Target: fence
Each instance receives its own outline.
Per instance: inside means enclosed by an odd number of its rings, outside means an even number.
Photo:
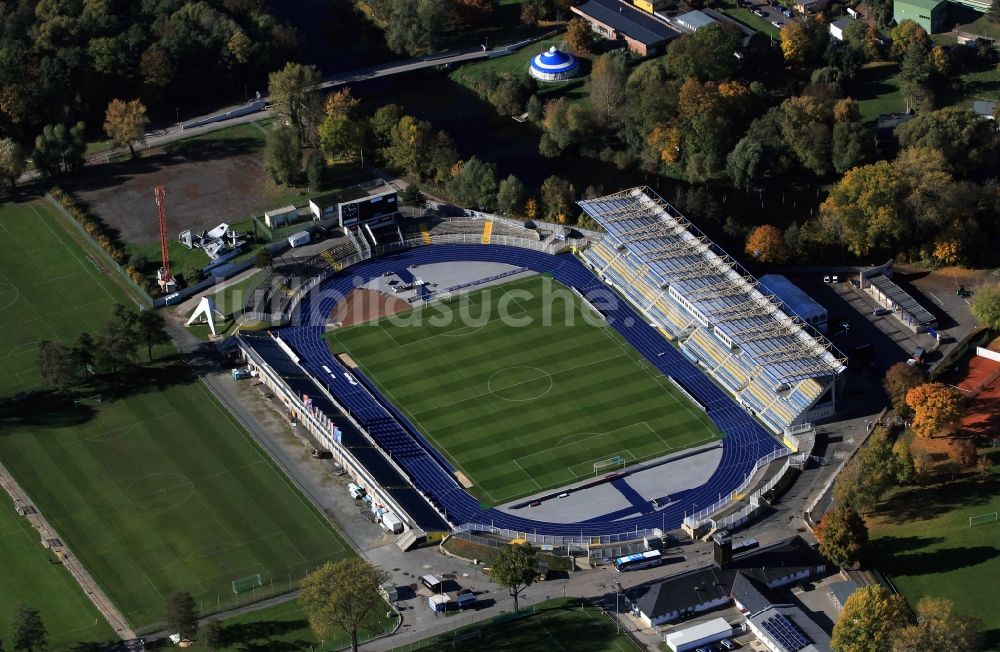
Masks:
[[[779,448],[759,459],[741,484],[727,495],[716,502],[703,509],[693,513],[684,519],[684,525],[692,529],[696,529],[702,524],[709,521],[711,515],[723,509],[735,500],[738,494],[743,493],[757,473],[773,461],[791,453],[786,448]]]
[[[741,509],[726,516],[719,520],[709,519],[712,529],[733,529],[750,519],[760,506],[763,495],[772,489],[780,482],[791,467],[791,458],[789,457],[777,472],[762,486],[755,491],[750,497],[749,504]]]
[[[55,206],[57,212],[76,228],[85,239],[92,245],[92,249],[97,251],[102,258],[103,262],[113,267],[135,292],[141,304],[147,307],[154,305],[152,297],[131,278],[128,274],[86,231],[50,193],[46,192],[45,197],[49,202]]]

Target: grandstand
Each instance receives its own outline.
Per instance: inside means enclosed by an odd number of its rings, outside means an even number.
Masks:
[[[636,307],[695,364],[733,395],[744,409],[761,420],[773,433],[781,435],[787,428],[833,414],[838,380],[846,370],[845,361],[826,339],[813,337],[803,321],[782,311],[780,301],[761,287],[755,278],[649,188],[635,188],[604,197],[581,201],[579,206],[606,231],[581,253],[586,263]]]

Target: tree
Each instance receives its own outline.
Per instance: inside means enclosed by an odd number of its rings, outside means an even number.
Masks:
[[[414,55],[431,52],[438,48],[442,37],[450,28],[454,20],[452,3],[448,0],[394,0],[388,19],[388,24],[385,34],[387,44],[394,52]]]
[[[36,138],[32,158],[35,165],[45,175],[50,177],[58,174],[64,170],[71,170],[80,167],[83,162],[82,156],[86,147],[85,124],[81,122],[68,129],[64,124],[46,125]]]
[[[179,633],[183,639],[193,639],[198,631],[198,616],[196,603],[192,595],[186,591],[178,591],[168,595],[165,606],[165,622],[169,633]]]
[[[841,122],[837,121],[833,126],[831,160],[834,170],[841,174],[874,158],[874,137],[870,130],[859,121]]]
[[[364,131],[361,123],[347,115],[336,113],[332,113],[327,115],[319,126],[318,133],[321,151],[331,160],[348,158],[354,155],[361,146],[364,138]]]
[[[591,76],[591,83],[590,96],[596,115],[603,124],[610,124],[617,110],[625,100],[625,90],[627,75],[624,58],[620,53],[612,52],[597,57],[594,61]]]
[[[396,104],[389,104],[379,108],[372,117],[369,124],[373,135],[377,143],[382,147],[387,147],[391,144],[393,132],[404,115],[401,107]]]
[[[953,602],[944,598],[926,596],[921,598],[916,607],[916,623],[904,627],[896,632],[892,647],[892,652],[925,652],[931,650],[959,650],[974,651],[982,648],[981,621],[966,615],[953,612]]]
[[[731,77],[735,71],[739,60],[735,56],[739,49],[741,36],[738,31],[723,23],[714,23],[697,30],[694,34],[684,35],[670,43],[666,61],[666,69],[678,79],[693,78],[703,81],[718,81]]]
[[[942,383],[935,382],[920,385],[908,391],[906,395],[906,402],[914,412],[912,429],[918,436],[928,438],[938,435],[950,434],[960,424],[965,411],[963,397],[956,389]]]
[[[931,69],[929,58],[929,50],[916,41],[912,41],[904,54],[900,67],[899,78],[901,90],[906,97],[908,107],[919,98],[923,97],[930,91]]]
[[[11,642],[14,650],[18,652],[22,651],[29,652],[47,649],[47,632],[39,612],[22,604],[18,604],[15,608],[11,629]]]
[[[560,215],[568,214],[576,194],[574,187],[566,180],[553,174],[544,180],[540,190],[541,201],[545,209],[546,218],[556,218]]]
[[[283,69],[269,73],[268,79],[268,90],[274,113],[286,117],[289,127],[293,128],[297,139],[296,144],[300,146],[304,140],[313,142],[312,136],[321,115],[321,99],[319,93],[314,90],[321,80],[320,75],[315,66],[288,62]]]
[[[518,601],[521,591],[532,584],[537,573],[537,561],[534,549],[528,544],[521,545],[509,545],[499,549],[493,564],[489,572],[490,578],[499,586],[507,589],[514,601],[514,611],[518,611]]]
[[[58,391],[62,391],[72,385],[77,376],[77,369],[70,349],[59,343],[44,340],[39,343],[38,356],[38,366],[41,377],[46,386]]]
[[[525,185],[514,175],[512,174],[500,181],[497,193],[496,203],[498,211],[504,214],[516,214],[523,204],[526,193]]]
[[[323,187],[325,178],[326,164],[323,156],[320,152],[313,151],[309,156],[306,163],[306,169],[308,186],[310,190],[315,191],[319,190]]]
[[[780,29],[780,45],[786,63],[792,66],[808,66],[815,62],[826,48],[829,39],[826,24],[812,17],[785,22]]]
[[[358,558],[353,558],[334,563],[328,562],[306,577],[302,583],[302,592],[298,600],[309,620],[310,628],[319,639],[331,639],[338,631],[350,634],[352,651],[356,652],[358,648],[358,629],[372,610],[384,603],[379,588],[392,577],[389,573]]]
[[[745,252],[756,260],[766,263],[776,263],[785,262],[789,255],[787,245],[779,228],[769,224],[754,227],[748,236],[745,247]]]
[[[917,148],[936,149],[942,153],[953,172],[968,175],[986,175],[996,168],[1000,138],[989,121],[983,120],[970,110],[957,107],[943,109],[921,114],[899,127],[895,133],[901,146],[907,148]]]
[[[925,382],[922,370],[916,365],[911,366],[902,361],[894,364],[886,371],[883,381],[883,386],[897,415],[908,421],[914,413],[906,401],[907,392]]]
[[[450,181],[448,185],[449,190],[460,205],[481,209],[491,210],[495,205],[498,189],[498,185],[496,177],[496,168],[494,164],[484,162],[474,156],[461,166],[458,172]]]
[[[297,129],[280,123],[275,124],[267,134],[264,151],[264,166],[275,182],[284,185],[294,185],[301,171],[302,157],[299,134]]]
[[[822,554],[839,566],[844,567],[853,566],[862,561],[867,553],[869,540],[867,527],[859,513],[850,507],[838,506],[824,514],[820,522],[817,535],[820,542],[819,549]]]
[[[1000,330],[1000,285],[994,284],[987,284],[977,288],[970,303],[971,312],[978,322],[993,330]]]
[[[896,60],[901,60],[909,49],[915,42],[922,50],[929,51],[932,46],[932,42],[929,36],[922,26],[912,20],[907,19],[900,22],[897,26],[893,28],[890,35],[892,41],[891,54]]]
[[[218,619],[213,618],[206,622],[201,628],[199,634],[199,641],[210,650],[213,651],[223,646],[224,632],[221,624]]]
[[[170,342],[170,337],[165,328],[166,323],[161,313],[151,310],[143,310],[136,318],[135,323],[137,335],[140,341],[144,342],[147,347],[148,358],[152,362],[152,347],[156,345],[166,344]]]
[[[567,25],[565,37],[568,44],[572,50],[578,53],[590,53],[593,49],[596,43],[596,37],[588,21],[578,16],[570,20]]]
[[[988,9],[987,14],[988,19],[993,22],[1000,22],[1000,0],[992,0]]]
[[[894,633],[910,623],[905,600],[900,595],[890,593],[882,584],[870,584],[856,590],[848,599],[833,630],[831,645],[838,652],[885,652],[891,649]]]
[[[136,326],[137,314],[120,304],[116,304],[109,319],[103,325],[97,343],[97,355],[100,366],[109,371],[114,372],[126,366],[134,359],[140,341],[138,337]]]
[[[24,154],[20,144],[10,138],[3,138],[0,142],[0,176],[7,179],[11,188],[15,188],[17,179],[24,170]]]
[[[762,176],[764,161],[764,148],[760,142],[750,137],[743,137],[736,146],[727,156],[727,172],[734,186],[741,187],[748,187]]]
[[[133,143],[144,141],[145,130],[149,122],[145,105],[138,99],[134,99],[127,102],[119,99],[112,99],[107,106],[103,128],[114,146],[128,146],[133,158],[137,156]]]
[[[430,153],[434,140],[430,123],[419,120],[412,116],[404,115],[393,129],[391,133],[389,146],[384,150],[387,161],[390,165],[413,177],[422,178],[429,168]]]
[[[907,230],[898,210],[897,197],[899,190],[896,173],[889,162],[879,161],[873,164],[861,166],[848,170],[840,181],[831,190],[829,197],[821,204],[817,235],[821,240],[830,244],[844,244],[853,254],[861,256],[868,255],[872,250],[890,248]]]
[[[266,268],[270,266],[273,258],[271,251],[266,247],[261,247],[255,255],[254,260],[254,266],[260,268]]]

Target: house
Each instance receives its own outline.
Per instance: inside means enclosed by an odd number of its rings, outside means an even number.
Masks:
[[[587,0],[581,4],[571,8],[572,12],[580,16],[589,22],[593,31],[608,39],[614,40],[623,39],[630,50],[641,56],[654,55],[662,52],[669,41],[681,34],[659,20],[635,7],[616,0]]]
[[[829,0],[797,0],[795,9],[800,13],[804,14],[813,14],[825,10],[829,4]]]
[[[691,571],[635,587],[625,593],[625,601],[634,616],[647,628],[687,616],[713,610],[736,602],[748,614],[753,609],[760,610],[774,601],[748,597],[751,588],[759,592],[787,585],[826,573],[826,562],[805,540],[797,536],[782,543],[737,555],[730,560],[726,547],[731,551],[731,540],[716,541],[716,565]]]
[[[271,210],[264,213],[264,220],[267,227],[274,228],[297,220],[297,209],[293,206],[288,206]]]
[[[667,6],[667,0],[632,0],[633,4],[640,9],[650,14],[663,9]]]
[[[947,0],[896,0],[893,5],[893,18],[898,25],[904,20],[911,20],[917,23],[930,34],[941,31],[944,26],[947,10]]]
[[[993,101],[973,101],[973,111],[980,117],[987,120],[995,120],[995,113],[997,102]]]
[[[688,32],[694,32],[701,28],[719,22],[701,11],[695,10],[678,16],[674,20],[674,24]]]
[[[829,31],[832,37],[843,42],[844,38],[844,32],[848,25],[854,21],[849,17],[844,17],[829,24]]]

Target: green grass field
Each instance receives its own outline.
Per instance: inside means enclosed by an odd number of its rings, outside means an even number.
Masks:
[[[346,633],[320,642],[310,629],[305,615],[297,600],[291,600],[223,620],[223,645],[217,652],[279,651],[284,652],[333,652],[350,646],[350,638]],[[367,623],[359,630],[359,641],[363,642],[376,636],[393,631],[397,617],[385,618],[389,606],[384,604],[371,613]],[[207,650],[206,646],[196,641],[191,650]]]
[[[412,649],[442,650],[449,649],[524,652],[549,652],[555,650],[572,650],[576,652],[632,652],[640,649],[626,636],[617,632],[613,621],[600,613],[597,608],[589,606],[581,609],[579,600],[565,598],[553,600],[537,605],[532,615],[517,619],[510,619],[503,616],[496,617],[493,622],[482,627],[475,626],[451,632],[423,641]]]
[[[83,329],[95,331],[115,302],[129,303],[128,298],[73,240],[61,219],[44,201],[0,205],[0,303],[8,314],[0,349],[0,458],[129,619],[141,629],[160,620],[165,596],[176,590],[191,590],[206,611],[232,600],[231,580],[261,573],[267,588],[286,588],[319,563],[353,554],[323,516],[316,511],[186,367],[174,361],[169,346],[160,351],[165,360],[143,370],[122,399],[79,407],[39,395],[25,402],[10,401],[10,395],[39,388],[36,351],[39,339],[71,340]]]
[[[328,333],[334,351],[347,351],[397,407],[476,485],[471,491],[484,501],[498,503],[594,476],[595,462],[620,455],[629,463],[646,460],[719,438],[719,434],[705,414],[687,400],[611,328],[598,321],[570,290],[544,277],[531,277],[391,318]],[[478,321],[470,326],[463,312]]]
[[[887,573],[913,606],[924,596],[944,597],[953,601],[957,611],[974,616],[982,620],[990,642],[986,649],[1000,649],[1000,614],[995,607],[1000,601],[1000,584],[985,578],[1000,578],[1000,523],[993,521],[970,527],[968,518],[1000,510],[1000,451],[993,451],[993,474],[987,482],[972,478],[942,485],[906,488],[895,493],[879,507],[870,525],[875,554],[875,566]]]
[[[47,630],[50,650],[61,649],[75,643],[86,642],[98,643],[115,639],[115,633],[88,600],[70,575],[58,564],[49,562],[54,557],[41,547],[37,533],[26,519],[17,516],[8,495],[0,491],[0,566],[3,570],[3,578],[0,590],[0,640],[11,642],[10,622],[15,606],[19,603],[38,609]]]
[[[863,121],[874,122],[879,115],[895,112],[904,112],[906,108],[906,101],[899,90],[898,69],[898,64],[889,62],[878,62],[864,65],[859,75],[858,90],[855,98],[858,102],[860,114]]]

